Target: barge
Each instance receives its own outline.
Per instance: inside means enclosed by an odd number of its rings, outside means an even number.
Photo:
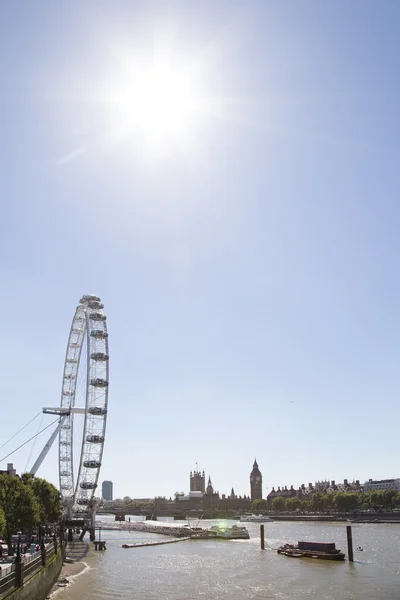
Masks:
[[[345,554],[338,549],[336,549],[335,543],[317,542],[299,541],[297,545],[289,544],[285,544],[276,550],[278,553],[290,557],[300,558],[303,557],[317,559],[341,561],[345,561]]]

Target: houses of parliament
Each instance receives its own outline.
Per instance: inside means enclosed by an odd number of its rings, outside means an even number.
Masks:
[[[262,498],[262,475],[260,471],[256,459],[250,474],[250,495],[239,496],[235,494],[233,487],[229,495],[224,494],[220,495],[214,488],[211,480],[211,476],[208,477],[208,482],[206,487],[206,473],[197,469],[190,472],[190,490],[188,494],[176,493],[174,500],[170,499],[169,501],[164,498],[155,498],[155,504],[156,508],[161,511],[166,510],[169,512],[178,514],[182,512],[193,511],[213,512],[218,511],[245,511],[251,509],[251,505],[254,500]]]

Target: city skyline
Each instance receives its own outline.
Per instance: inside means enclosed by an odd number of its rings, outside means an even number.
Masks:
[[[130,493],[126,492],[127,486],[132,485],[126,482],[116,488],[112,480],[104,478],[104,474],[101,469],[97,496],[102,497],[103,495],[104,484],[111,484],[111,493],[114,499],[121,499],[127,496],[133,498],[143,498],[160,497],[173,498],[175,493],[182,493],[187,494],[190,490],[189,473],[191,474],[198,470],[199,474],[205,472],[206,480],[211,477],[214,489],[221,495],[229,496],[233,487],[237,496],[251,496],[251,485],[249,481],[250,471],[247,476],[247,487],[243,482],[243,477],[236,475],[238,481],[233,481],[227,485],[226,489],[218,485],[218,477],[213,475],[214,469],[206,470],[197,460],[185,476],[180,476],[179,481],[186,481],[181,487],[177,486],[172,493],[173,482],[170,482],[168,491],[157,491],[157,484],[153,481],[148,482],[152,493],[146,493],[146,489],[141,484],[140,489],[143,491],[139,494]],[[283,488],[292,486],[297,489],[304,485],[308,487],[310,483],[314,486],[317,483],[326,481],[331,482],[333,481],[340,485],[344,482],[354,483],[359,480],[361,487],[370,481],[377,481],[396,478],[396,473],[388,475],[384,477],[379,475],[362,478],[358,477],[338,477],[332,478],[323,476],[319,478],[313,477],[306,478],[300,482],[288,482],[280,480],[276,483],[270,483],[267,487],[265,484],[265,477],[261,467],[262,477],[262,497],[266,498],[273,489]],[[58,480],[57,469],[55,461],[56,455],[55,449],[53,449],[51,459],[46,461],[36,475],[40,477],[45,477],[55,485],[58,486]],[[20,469],[18,465],[14,465],[16,472],[20,474],[24,472],[24,469]],[[10,463],[4,463],[4,468],[8,467]],[[46,476],[45,471],[52,473]],[[254,462],[259,463],[256,458]]]
[[[59,406],[66,346],[73,314],[82,294],[97,294],[104,303],[110,346],[109,405],[100,480],[112,479],[115,493],[139,497],[187,490],[187,473],[197,460],[208,467],[219,492],[248,493],[249,466],[256,456],[263,474],[264,494],[274,486],[307,484],[310,480],[383,479],[398,475],[398,423],[400,419],[399,220],[399,135],[400,75],[397,62],[400,4],[361,0],[339,3],[314,0],[193,2],[117,0],[113,3],[70,0],[67,10],[60,2],[3,2],[0,23],[2,85],[0,123],[2,217],[0,222],[2,343],[0,349],[2,380],[1,446],[36,415],[40,416],[0,453],[0,470],[11,460],[19,472],[29,469],[50,435],[48,430],[9,457],[8,453],[55,419],[40,414],[43,406]],[[37,474],[58,485],[58,456],[54,445]]]
[[[362,488],[371,482],[388,481],[384,478],[377,477],[375,478],[370,477],[366,479],[352,479],[344,477],[337,479],[325,478],[321,479],[311,478],[298,484],[283,482],[267,487],[262,484],[262,498],[266,499],[271,491],[286,488],[294,487],[294,489],[299,489],[304,485],[307,489],[311,484],[314,489],[322,489],[322,484],[326,483],[328,487],[334,485],[341,489],[348,484],[351,486],[355,484]],[[213,476],[211,471],[198,467],[198,463],[196,461],[196,468],[189,471],[190,475],[198,470],[199,475],[204,473],[206,483],[210,477],[215,492],[218,492],[220,496],[224,495],[228,496],[233,488],[236,495],[242,497],[246,496],[251,497],[251,485],[249,481],[247,491],[240,491],[243,489],[233,482],[229,489],[224,490],[220,489]],[[144,494],[141,496],[133,496],[121,492],[118,496],[114,494],[115,499],[122,499],[125,497],[129,497],[133,499],[151,498],[160,497],[173,498],[175,493],[189,494],[191,487],[191,482],[187,481],[186,486],[181,489],[177,489],[172,493],[166,493]],[[397,482],[396,475],[390,478]],[[186,478],[188,480],[188,473]]]

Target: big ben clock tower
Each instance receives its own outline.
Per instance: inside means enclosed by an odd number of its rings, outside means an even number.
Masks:
[[[256,459],[254,462],[252,471],[250,475],[251,500],[252,502],[257,499],[262,499],[262,475],[258,467]]]

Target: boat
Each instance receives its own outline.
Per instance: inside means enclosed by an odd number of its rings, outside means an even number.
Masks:
[[[276,550],[278,553],[290,557],[301,558],[301,557],[317,559],[342,561],[345,560],[345,554],[338,549],[336,549],[335,543],[317,542],[311,542],[299,541],[297,545],[289,544],[285,544]]]
[[[249,533],[246,527],[242,527],[237,525],[218,524],[220,525],[214,525],[210,527],[192,535],[192,539],[222,539],[237,540],[250,539]]]
[[[223,524],[211,526],[209,529],[205,530],[215,538],[230,539],[249,539],[250,537],[249,533],[246,527],[242,527],[234,524],[233,526]]]
[[[274,522],[272,521],[274,520],[267,516],[261,515],[262,514],[257,515],[251,514],[253,515],[242,515],[240,518],[240,522],[257,522],[261,523],[268,522]]]

